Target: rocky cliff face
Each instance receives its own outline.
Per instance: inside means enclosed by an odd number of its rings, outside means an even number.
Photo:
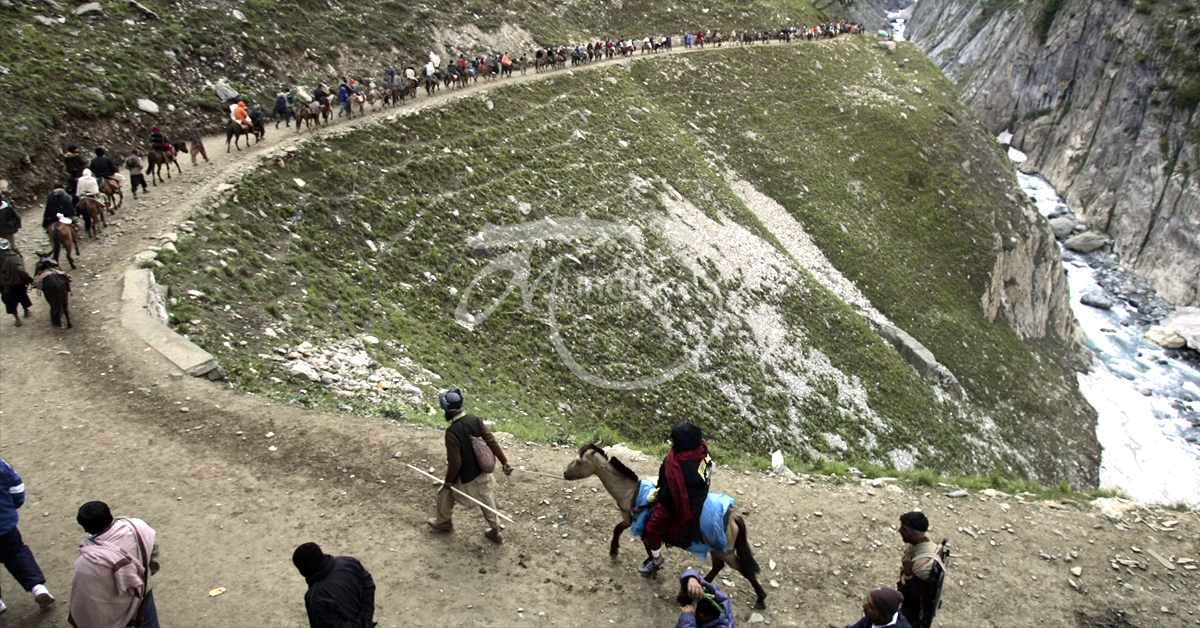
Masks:
[[[1200,160],[1193,117],[1200,98],[1200,79],[1189,78],[1197,69],[1193,45],[1200,30],[1200,16],[1189,15],[1173,2],[1135,3],[1118,0],[920,0],[906,34],[939,65],[992,133],[1012,129],[1013,145],[1029,155],[1028,165],[1050,181],[1084,221],[1110,235],[1125,264],[1148,278],[1162,295],[1181,305],[1200,304],[1200,189],[1193,174]]]

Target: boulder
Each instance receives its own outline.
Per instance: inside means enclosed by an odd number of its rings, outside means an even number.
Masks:
[[[312,102],[313,98],[303,87],[297,86],[292,89],[295,98],[302,103],[307,104]]]
[[[157,252],[151,250],[147,250],[139,253],[135,255],[135,262],[142,263],[154,261],[157,257]]]
[[[52,26],[57,24],[56,20],[43,16],[39,15],[35,15],[34,19],[39,22],[46,26]]]
[[[98,100],[102,101],[106,100],[106,96],[104,92],[98,88],[89,86],[79,86],[80,90],[97,99]]]
[[[136,103],[139,110],[149,113],[158,113],[160,110],[158,105],[152,101],[147,99],[137,99]]]
[[[1187,345],[1187,341],[1183,337],[1171,330],[1160,326],[1153,326],[1142,336],[1146,341],[1157,346],[1168,349],[1180,349]]]
[[[79,6],[74,11],[75,14],[81,16],[91,14],[101,14],[103,11],[101,4],[98,2],[90,2]]]
[[[1062,240],[1068,237],[1076,226],[1076,222],[1074,219],[1064,215],[1061,215],[1050,220],[1050,226],[1056,238]]]
[[[897,48],[895,41],[881,41],[877,43],[877,46],[888,54],[894,54]]]
[[[44,5],[45,4],[54,10],[60,12],[64,10],[63,5],[55,0],[43,0]]]
[[[903,330],[890,324],[881,324],[878,331],[880,336],[895,348],[900,355],[913,366],[918,373],[927,379],[936,382],[949,392],[961,398],[965,394],[960,383],[949,369],[939,363],[931,351],[916,339]]]
[[[238,98],[239,92],[224,82],[217,82],[214,87],[216,94],[221,100],[226,101],[232,100]]]
[[[1019,164],[1024,163],[1028,160],[1028,156],[1025,153],[1010,146],[1007,152],[1009,159],[1014,162]]]
[[[1066,240],[1064,246],[1069,250],[1081,253],[1089,253],[1107,246],[1110,242],[1107,236],[1093,231],[1085,231]]]
[[[161,17],[154,11],[139,2],[135,0],[128,0],[128,5],[143,14],[147,18],[151,20],[161,21]]]
[[[781,450],[776,450],[771,455],[771,471],[778,475],[788,479],[793,479],[797,476],[787,467]]]
[[[231,11],[231,15],[236,19],[244,23],[248,21],[245,15],[240,11],[235,9]]]
[[[306,378],[313,382],[321,382],[321,374],[305,360],[299,359],[293,362],[289,369],[289,374],[296,376],[301,376]]]
[[[1106,296],[1102,294],[1089,292],[1082,295],[1080,299],[1080,303],[1087,306],[1100,309],[1108,310],[1113,307],[1113,302]]]
[[[1184,339],[1190,348],[1200,351],[1200,307],[1181,307],[1163,321],[1162,326],[1168,329]]]
[[[1010,145],[1013,138],[1014,137],[1012,133],[1006,130],[997,135],[997,141],[1001,144],[1005,146]]]

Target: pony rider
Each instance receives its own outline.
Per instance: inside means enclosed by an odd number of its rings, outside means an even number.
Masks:
[[[152,149],[161,151],[169,155],[174,159],[177,155],[173,144],[170,143],[161,131],[159,127],[156,126],[151,129],[150,141]]]
[[[675,544],[685,545],[698,535],[700,516],[709,492],[712,462],[699,427],[687,421],[674,426],[671,433],[672,448],[660,467],[657,493],[642,538],[649,557],[637,569],[644,575],[652,575],[664,563],[661,548],[665,538]]]
[[[244,102],[240,101],[231,107],[231,120],[240,124],[245,132],[250,132],[252,129],[252,125],[245,108]]]

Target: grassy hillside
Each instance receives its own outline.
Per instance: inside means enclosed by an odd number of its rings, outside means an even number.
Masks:
[[[177,133],[196,124],[211,132],[221,127],[224,111],[213,91],[204,87],[223,79],[241,91],[249,104],[269,107],[281,84],[334,80],[327,65],[340,74],[380,77],[386,64],[423,61],[431,47],[472,25],[489,32],[510,25],[542,44],[572,41],[588,36],[637,36],[702,28],[763,28],[794,20],[798,24],[813,23],[818,15],[807,0],[754,0],[747,2],[715,2],[702,9],[694,3],[639,0],[593,3],[538,0],[411,3],[388,0],[366,0],[345,4],[328,0],[304,0],[283,4],[266,0],[187,2],[176,0],[146,0],[142,3],[162,19],[156,20],[123,1],[102,0],[102,12],[75,15],[79,2],[12,1],[0,6],[0,88],[7,96],[0,104],[0,114],[7,122],[0,130],[0,175],[18,176],[18,184],[44,185],[63,143],[93,144],[101,141],[120,148],[141,144],[151,125],[162,124]],[[159,114],[138,112],[136,99],[149,98],[162,108]],[[451,47],[451,52],[476,53],[485,51]],[[26,155],[34,161],[17,170]]]
[[[521,437],[566,443],[602,435],[659,447],[673,423],[687,418],[703,425],[723,456],[782,448],[793,458],[953,471],[991,471],[1085,484],[1094,481],[1099,456],[1090,418],[1065,366],[1068,348],[1051,342],[1029,347],[1004,325],[984,319],[979,301],[997,254],[993,242],[1014,207],[1005,195],[1016,183],[1002,155],[954,97],[953,88],[911,48],[887,57],[865,37],[826,43],[701,53],[510,85],[442,110],[404,116],[327,142],[314,142],[285,161],[242,180],[235,199],[199,219],[195,237],[183,238],[177,255],[162,253],[159,280],[172,288],[172,324],[217,355],[237,388],[301,404],[314,404],[437,424],[424,406],[350,399],[293,377],[267,358],[282,348],[372,334],[386,341],[366,348],[385,366],[411,360],[466,388],[478,412]],[[969,401],[958,402],[933,387],[876,334],[866,319],[811,277],[730,188],[730,176],[741,177],[778,201],[881,312],[925,343],[961,380]],[[528,256],[529,308],[518,290],[506,294],[510,274],[486,272],[515,252]],[[690,366],[665,383],[630,390],[610,384],[661,376],[682,362]],[[529,244],[503,245],[489,226],[523,225]],[[633,229],[619,233],[588,233],[583,218]],[[455,309],[477,314],[495,305],[489,317],[464,326]],[[263,334],[267,326],[286,331],[278,340]],[[611,385],[588,384],[580,370]]]

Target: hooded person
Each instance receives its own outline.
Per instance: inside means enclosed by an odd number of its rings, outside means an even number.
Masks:
[[[671,431],[672,448],[660,467],[656,495],[642,538],[649,558],[638,567],[640,573],[651,575],[664,563],[661,548],[665,538],[677,544],[686,544],[689,540],[698,538],[700,515],[708,494],[711,478],[712,461],[699,427],[689,422],[677,424]]]
[[[847,628],[913,628],[900,609],[905,598],[898,590],[887,588],[878,588],[870,591],[863,604],[863,618]]]
[[[242,125],[244,129],[249,130],[252,128],[251,122],[246,110],[244,102],[239,101],[234,107],[232,113],[234,121]]]
[[[93,174],[90,168],[86,168],[82,172],[80,177],[76,185],[76,195],[81,198],[96,198],[100,196],[98,179]]]
[[[332,556],[324,553],[317,543],[308,542],[297,547],[292,556],[292,562],[307,583],[308,589],[304,597],[310,628],[373,628],[374,603],[376,586],[371,575],[357,558],[346,556]]]

